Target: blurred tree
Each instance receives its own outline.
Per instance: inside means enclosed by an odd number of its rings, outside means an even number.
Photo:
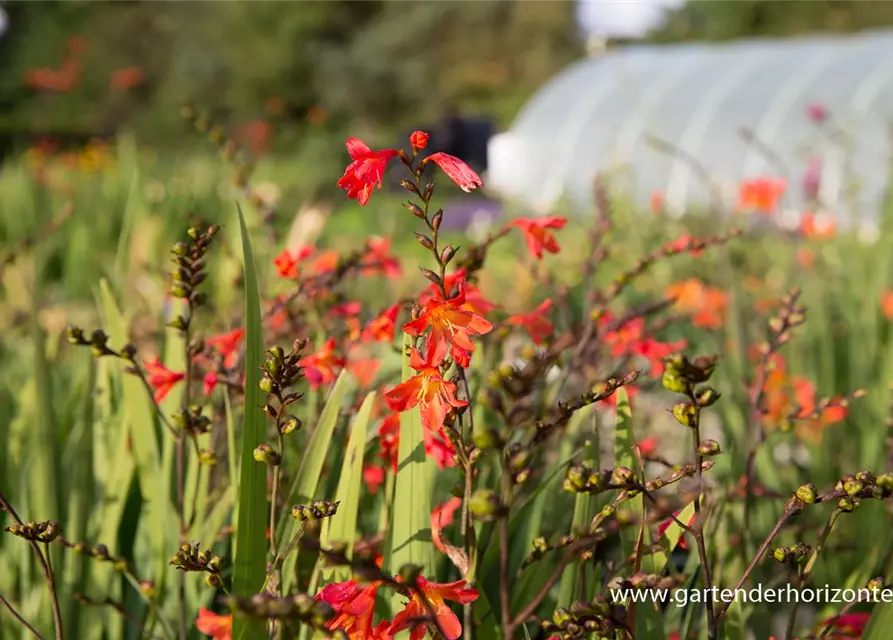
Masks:
[[[234,124],[272,115],[296,125],[335,128],[357,119],[376,128],[411,126],[430,121],[451,109],[476,110],[509,118],[531,92],[582,53],[572,2],[494,0],[408,3],[394,0],[305,2],[95,2],[61,1],[36,3],[21,1],[4,3],[10,25],[0,44],[0,134],[112,134],[122,126],[135,128],[159,144],[179,138],[178,100],[184,95]]]
[[[740,0],[733,2],[722,0],[689,1],[677,8],[669,11],[665,23],[650,34],[649,39],[658,42],[671,42],[691,40],[724,40],[756,36],[791,36],[809,33],[832,32],[848,32],[893,25],[893,2],[869,2],[861,0]]]

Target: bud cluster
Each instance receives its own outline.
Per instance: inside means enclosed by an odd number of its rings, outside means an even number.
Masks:
[[[778,562],[782,564],[799,564],[806,561],[812,551],[810,546],[801,542],[787,547],[779,547],[774,549],[771,556]]]
[[[194,405],[190,407],[178,410],[172,417],[174,423],[178,428],[186,433],[193,438],[208,432],[211,426],[211,419],[203,414],[203,406],[199,405]]]
[[[609,590],[621,590],[621,591],[634,589],[638,590],[653,589],[660,591],[670,590],[682,585],[687,581],[688,577],[684,574],[668,575],[651,574],[639,571],[633,574],[628,578],[619,576],[611,580],[607,585]]]
[[[627,609],[624,605],[611,603],[603,596],[598,596],[591,602],[575,602],[568,608],[559,608],[554,612],[551,620],[542,621],[541,627],[545,633],[560,633],[559,637],[565,640],[594,637],[600,640],[608,638],[612,639],[616,637],[617,631],[626,630]]]
[[[185,333],[189,328],[191,322],[193,309],[203,305],[206,301],[206,294],[198,292],[197,288],[207,277],[205,259],[212,240],[220,230],[219,226],[213,225],[205,228],[190,227],[187,232],[189,241],[176,243],[171,251],[173,261],[176,266],[171,275],[171,284],[170,293],[172,297],[187,300],[190,312],[186,316],[178,315],[168,325]]]
[[[686,426],[693,426],[684,419],[689,413],[696,413],[696,409],[710,406],[718,400],[719,395],[714,389],[707,387],[695,391],[694,386],[708,381],[714,372],[719,356],[698,356],[690,361],[685,354],[675,353],[663,358],[664,370],[662,377],[662,386],[669,391],[689,396],[693,399],[693,403],[679,403],[686,406],[678,408],[674,407],[674,415],[680,423]]]
[[[103,563],[111,564],[118,571],[125,574],[132,574],[131,568],[126,558],[113,556],[105,544],[100,543],[92,547],[80,542],[73,543],[59,536],[58,542],[68,549],[83,556],[89,557]],[[154,588],[154,584],[150,581],[145,581],[147,590],[150,587]]]
[[[31,521],[23,525],[15,524],[7,527],[3,530],[15,536],[16,536],[32,542],[49,543],[54,541],[61,533],[61,529],[58,523],[50,521],[37,522]]]
[[[334,516],[337,512],[340,501],[315,500],[312,504],[306,505],[296,505],[290,509],[290,513],[296,520],[304,522],[304,521],[319,520]]]
[[[66,336],[69,343],[75,346],[85,347],[89,347],[93,356],[97,358],[108,356],[113,356],[132,362],[136,355],[136,348],[131,344],[127,344],[118,351],[111,348],[108,345],[109,336],[103,331],[99,329],[92,331],[88,339],[82,329],[73,325],[66,328]]]
[[[240,614],[253,618],[298,621],[319,630],[324,630],[325,624],[334,616],[334,612],[329,605],[306,594],[298,594],[294,596],[278,597],[267,593],[263,593],[247,598],[230,596],[223,600],[226,604]]]
[[[304,394],[300,392],[287,392],[290,388],[297,384],[303,377],[303,369],[298,365],[307,341],[295,341],[290,352],[286,354],[281,347],[275,346],[267,351],[264,363],[261,367],[263,374],[259,384],[261,390],[265,393],[274,397],[276,405],[269,402],[264,405],[264,411],[268,417],[276,421],[276,427],[279,434],[286,435],[298,430],[303,426],[298,418],[287,413],[287,408],[292,404],[300,400]]]
[[[212,555],[210,550],[201,548],[199,543],[184,543],[168,563],[183,572],[203,572],[208,574],[206,581],[209,586],[217,587],[222,585],[222,579],[220,575],[222,561],[219,556]]]
[[[578,462],[568,468],[562,488],[567,492],[597,494],[610,489],[622,488],[635,490],[638,485],[638,478],[636,473],[628,467],[618,467],[614,469],[602,470],[594,469]]]

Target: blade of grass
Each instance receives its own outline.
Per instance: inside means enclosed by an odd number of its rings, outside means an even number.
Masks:
[[[367,432],[376,393],[371,391],[366,397],[353,423],[335,499],[339,504],[336,515],[323,521],[321,541],[324,547],[329,547],[334,542],[345,543],[347,556],[352,557],[353,546],[356,539],[356,534],[363,480],[363,458]],[[322,569],[322,581],[338,581],[350,579],[350,567],[332,568]]]
[[[350,386],[350,380],[346,373],[342,372],[332,388],[328,399],[322,411],[317,425],[310,439],[301,464],[294,481],[286,497],[285,505],[310,503],[315,497],[344,397]],[[286,593],[292,584],[299,550],[295,548],[283,562],[283,589]],[[298,531],[299,523],[294,518],[283,518],[279,530],[287,535],[280,535],[280,548],[284,548]]]
[[[264,584],[267,560],[266,545],[267,513],[267,475],[265,466],[256,462],[253,456],[254,449],[264,442],[265,421],[259,387],[262,350],[262,331],[260,303],[252,249],[242,210],[237,203],[238,214],[241,233],[244,268],[246,332],[245,399],[243,420],[240,475],[238,489],[238,505],[236,536],[234,546],[233,591],[238,596],[249,597],[259,592]],[[235,614],[233,621],[233,639],[265,637],[265,624]]]
[[[402,565],[411,564],[421,567],[423,571],[433,571],[435,564],[434,547],[431,536],[431,520],[434,471],[434,462],[426,456],[424,446],[424,435],[420,412],[418,407],[400,414],[400,428],[398,458],[398,469],[395,482],[394,505],[392,516],[390,556],[384,565],[395,573]],[[413,338],[405,333],[403,342],[402,381],[411,378],[415,373],[409,364],[409,351],[413,344]],[[396,593],[392,598],[392,607],[402,600]]]

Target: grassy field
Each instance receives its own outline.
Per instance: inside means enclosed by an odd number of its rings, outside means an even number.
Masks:
[[[675,218],[634,208],[621,193],[605,192],[602,211],[579,213],[555,234],[562,251],[536,261],[515,229],[494,241],[474,279],[483,297],[498,305],[486,315],[493,327],[458,380],[470,407],[456,423],[461,455],[443,470],[412,447],[427,440],[415,411],[401,414],[399,468],[385,468],[379,487],[370,468],[382,466],[382,394],[401,381],[400,324],[394,341],[361,345],[380,365],[371,379],[362,379],[360,355],[335,382],[320,360],[301,365],[323,375],[296,384],[305,397],[282,408],[257,390],[266,349],[309,338],[303,357],[320,350],[330,336],[343,355],[357,330],[399,300],[414,302],[428,284],[417,267],[436,268],[413,234],[426,229],[392,194],[376,191],[365,208],[340,196],[330,205],[305,200],[307,175],[332,164],[272,158],[259,163],[245,185],[233,184],[237,169],[214,155],[155,156],[124,137],[115,148],[94,149],[67,163],[32,155],[6,163],[0,172],[0,239],[3,253],[0,364],[0,492],[24,522],[58,522],[63,536],[47,543],[0,535],[0,595],[43,637],[63,637],[54,624],[52,597],[66,638],[203,637],[195,627],[200,607],[237,611],[234,637],[267,637],[263,621],[276,616],[220,596],[307,593],[351,577],[349,567],[328,568],[315,551],[289,543],[318,535],[324,546],[341,541],[356,567],[367,549],[378,549],[391,576],[411,562],[435,583],[466,579],[480,592],[458,617],[478,638],[574,636],[567,617],[572,602],[593,600],[614,579],[642,571],[688,588],[702,586],[708,566],[712,585],[825,586],[859,589],[875,578],[893,582],[891,515],[884,482],[875,478],[891,468],[893,233],[889,214],[870,243],[843,229],[825,235],[783,230],[759,213]],[[589,616],[609,638],[731,637],[815,637],[844,604],[734,604],[714,636],[703,602],[657,609],[639,603],[622,627],[616,610]],[[710,382],[722,397],[688,428],[669,411],[686,397],[662,387],[659,360],[644,353],[645,337],[665,346],[684,342],[687,356],[719,354]],[[315,245],[317,257],[334,250],[344,267],[372,236],[387,238],[403,269],[400,277],[358,274],[356,264],[312,292],[306,281],[323,268],[309,258],[298,277],[281,278],[273,261],[288,247]],[[696,448],[708,437],[722,447],[713,467],[654,491],[654,503],[631,485],[598,492],[562,490],[561,477],[574,460],[598,468],[628,467],[649,480],[705,458]],[[171,247],[208,225],[223,226],[198,268],[207,297],[187,332],[166,325],[186,308],[171,294]],[[70,325],[105,332],[113,352],[131,343],[141,367],[158,355],[167,369],[195,375],[160,399],[114,354],[97,358],[65,339]],[[220,558],[222,569],[183,574],[168,563],[185,541],[196,541]],[[194,342],[247,327],[233,367],[213,361]],[[548,299],[554,334],[538,352],[517,317]],[[623,396],[593,402],[600,383],[636,369],[644,373],[630,390],[631,416]],[[551,552],[527,566],[534,541],[583,532],[599,540]],[[299,521],[288,515],[292,505],[339,500],[337,516]],[[875,612],[864,638],[884,639],[891,606],[856,604],[849,612]],[[691,532],[657,526],[675,511],[696,505],[703,516]],[[465,505],[432,533],[431,512],[455,490]],[[308,622],[292,611],[273,626],[284,637],[310,637]],[[7,608],[0,608],[0,638],[32,637]],[[439,238],[458,247],[457,264],[483,241],[455,230]],[[201,404],[209,425],[177,429],[179,410]],[[397,614],[407,593],[395,589],[378,603],[381,618]],[[254,464],[251,453],[260,442],[270,442],[282,465]],[[765,556],[800,542],[810,546],[791,564]],[[268,308],[281,296],[292,296],[289,316],[276,323]],[[802,513],[789,502],[796,491],[812,482],[820,497],[813,505],[798,492]],[[236,202],[244,212],[254,262],[246,261]],[[304,427],[284,439],[279,428],[286,413],[300,419]],[[222,380],[208,397],[201,391],[208,371]],[[432,213],[450,181],[439,175]],[[278,413],[271,423],[259,408],[268,401]],[[431,543],[434,533],[445,536],[447,554]],[[536,626],[560,608],[549,632]],[[556,431],[539,443],[537,423]],[[834,490],[841,478],[860,487]],[[414,374],[403,356],[402,379]],[[642,328],[615,322],[626,315]],[[468,461],[473,441],[481,460]]]

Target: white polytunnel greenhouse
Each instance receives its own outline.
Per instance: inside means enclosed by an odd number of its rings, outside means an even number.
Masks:
[[[788,179],[787,207],[803,205],[801,183],[808,166],[821,166],[820,200],[835,215],[876,221],[888,177],[893,109],[893,30],[845,36],[740,41],[720,44],[636,45],[605,52],[571,66],[539,90],[521,111],[510,129],[489,139],[487,185],[502,196],[548,211],[560,202],[576,208],[590,207],[594,176],[607,175],[642,203],[658,193],[670,211],[707,203],[717,191],[733,202],[742,180],[766,176]],[[685,157],[695,158],[711,178],[705,180]]]

